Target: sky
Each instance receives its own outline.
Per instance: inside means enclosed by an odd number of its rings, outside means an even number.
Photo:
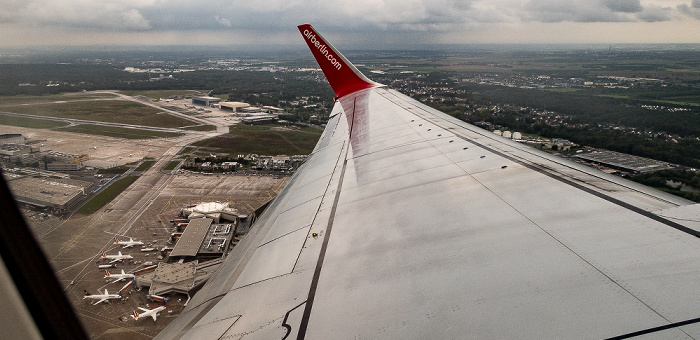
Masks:
[[[51,45],[283,45],[304,44],[295,26],[309,22],[335,45],[376,47],[387,46],[409,46],[417,44],[526,43],[700,43],[700,0],[352,0],[346,1],[330,0],[7,0],[0,0],[0,48]]]

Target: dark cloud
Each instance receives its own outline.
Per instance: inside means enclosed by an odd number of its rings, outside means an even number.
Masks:
[[[603,2],[607,8],[611,9],[611,10],[616,12],[635,13],[642,11],[642,6],[639,0],[604,0]]]
[[[690,6],[686,4],[684,4],[677,6],[678,11],[679,11],[693,18],[698,19],[700,20],[700,0],[693,0]]]
[[[552,22],[572,21],[573,22],[617,22],[630,21],[631,19],[625,15],[617,12],[602,4],[598,1],[587,1],[575,0],[571,1],[549,0],[532,0],[525,4],[526,15],[523,19],[531,21]]]
[[[572,0],[568,1],[556,0],[530,0],[525,6],[523,20],[529,21],[552,22],[561,22],[565,21],[576,22],[633,22],[637,21],[648,22],[668,21],[673,19],[673,9],[651,4],[643,6],[640,0]],[[700,0],[692,0],[699,3]]]
[[[672,19],[672,8],[653,7],[649,7],[644,9],[644,10],[637,14],[637,18],[642,21],[647,22],[655,22],[668,21]]]
[[[700,0],[684,0],[687,4],[671,8],[660,7],[664,0],[565,0],[313,0],[208,0],[204,4],[186,0],[0,0],[0,22],[45,28],[79,28],[86,32],[93,30],[103,32],[191,32],[195,31],[220,33],[230,31],[258,32],[262,35],[293,30],[296,25],[307,22],[324,27],[329,31],[347,32],[361,34],[380,31],[384,33],[411,34],[424,32],[428,35],[459,31],[492,25],[538,22],[552,23],[561,22],[647,22],[666,21],[677,17],[678,12],[700,19]]]

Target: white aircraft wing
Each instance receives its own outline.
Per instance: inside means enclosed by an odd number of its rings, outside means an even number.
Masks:
[[[364,78],[309,25],[301,25],[300,29],[339,98],[316,148],[206,285],[193,297],[182,313],[156,339],[317,339],[606,338],[645,335],[655,338],[700,338],[700,236],[699,205],[559,158],[511,141],[451,117]]]
[[[157,312],[156,314],[155,312],[150,315],[152,317],[154,321],[157,321]]]
[[[149,309],[141,307],[136,307],[139,309],[145,312],[151,311]]]
[[[96,305],[100,303],[104,302],[108,300],[108,298],[103,298],[99,300],[92,305]]]

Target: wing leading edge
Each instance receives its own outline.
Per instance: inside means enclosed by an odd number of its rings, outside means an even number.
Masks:
[[[409,338],[604,338],[641,333],[664,337],[700,338],[700,325],[694,323],[700,298],[695,287],[700,280],[700,241],[696,236],[700,209],[691,202],[580,166],[502,138],[441,113],[395,91],[375,85],[340,91],[331,83],[339,98],[314,152],[205,287],[194,296],[183,313],[157,337],[163,339],[242,338],[246,339]],[[323,63],[330,60],[303,32],[309,29],[303,25],[299,28],[325,73]]]

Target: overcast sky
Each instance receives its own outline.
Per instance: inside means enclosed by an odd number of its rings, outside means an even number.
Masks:
[[[336,45],[360,46],[409,45],[413,43],[700,43],[700,0],[346,0],[206,0],[202,1],[184,0],[0,0],[0,46],[53,45],[88,45],[303,44],[295,25],[309,22]]]

